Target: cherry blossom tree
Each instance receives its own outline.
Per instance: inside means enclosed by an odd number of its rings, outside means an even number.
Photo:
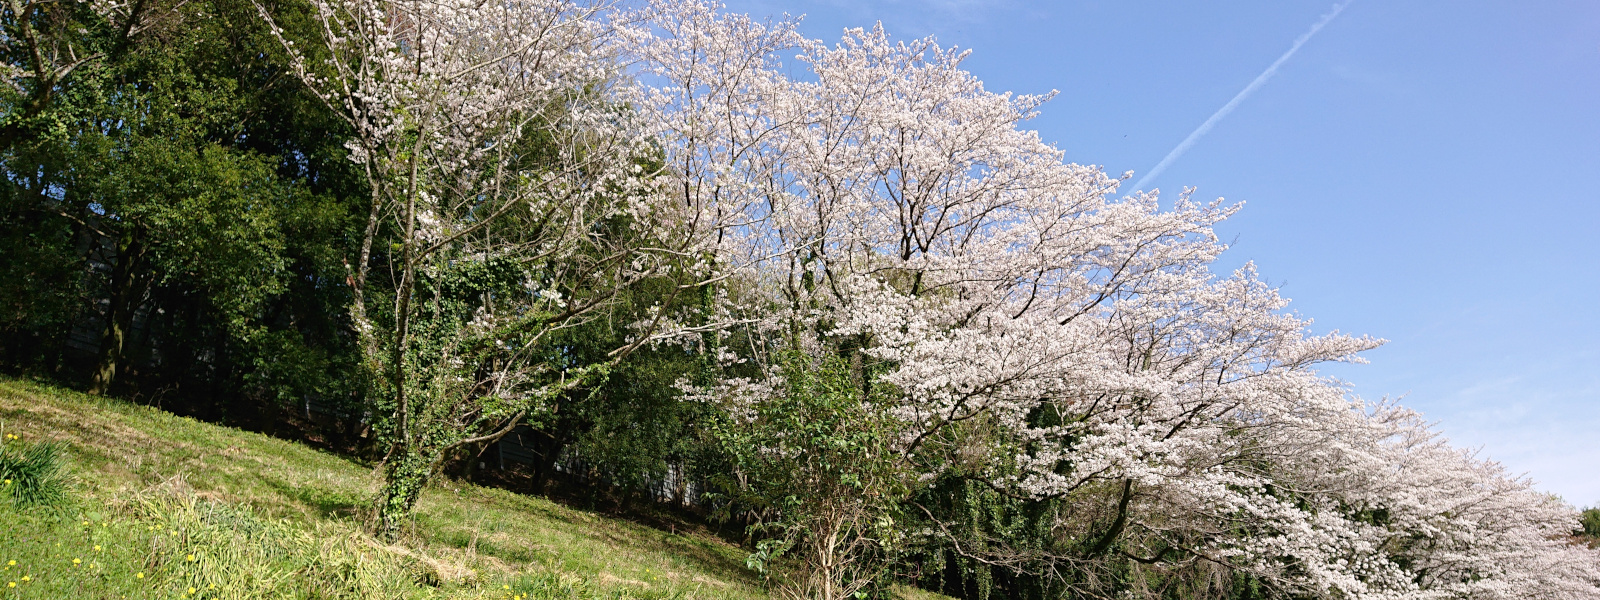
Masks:
[[[322,35],[304,50],[274,25],[302,81],[348,121],[350,158],[363,168],[371,195],[360,255],[349,261],[353,321],[375,401],[383,409],[390,448],[384,462],[385,484],[377,500],[377,533],[391,538],[407,518],[429,476],[452,449],[497,440],[528,414],[547,410],[552,398],[603,375],[609,360],[577,365],[560,336],[603,313],[629,285],[660,273],[663,262],[640,249],[656,240],[688,239],[670,233],[670,223],[647,202],[656,184],[647,168],[655,152],[640,134],[621,89],[608,7],[555,0],[314,0],[311,4]],[[637,344],[612,351],[613,359]]]
[[[849,31],[834,47],[802,38],[789,21],[761,24],[696,0],[653,4],[653,31],[632,38],[643,81],[651,86],[640,107],[665,146],[675,196],[711,234],[706,265],[723,282],[714,319],[725,326],[697,342],[729,369],[721,382],[692,386],[694,397],[742,411],[785,394],[772,353],[793,348],[853,360],[861,386],[877,389],[903,428],[896,456],[928,481],[954,473],[1021,500],[1064,503],[1051,535],[1073,542],[1026,562],[1051,565],[1063,584],[1084,597],[1157,595],[1128,570],[1176,573],[1199,566],[1248,575],[1279,595],[1365,598],[1593,598],[1600,575],[1596,553],[1563,542],[1576,513],[1495,465],[1449,448],[1412,413],[1387,404],[1369,405],[1314,369],[1323,362],[1352,361],[1382,340],[1337,334],[1316,335],[1249,266],[1221,277],[1209,268],[1224,249],[1211,229],[1239,206],[1191,201],[1187,192],[1163,210],[1154,192],[1116,196],[1121,179],[1065,161],[1061,152],[1021,126],[1048,97],[992,93],[959,66],[965,54],[922,40],[894,43],[881,29]],[[1023,551],[1004,548],[972,559],[1020,566]],[[782,59],[791,52],[804,77],[788,78]]]

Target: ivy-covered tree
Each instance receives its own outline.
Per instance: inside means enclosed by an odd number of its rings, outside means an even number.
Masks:
[[[384,459],[385,484],[377,501],[377,533],[387,538],[397,534],[426,482],[453,449],[501,437],[530,413],[544,412],[557,397],[600,380],[617,358],[647,342],[664,322],[661,315],[643,318],[634,334],[598,357],[576,353],[562,341],[563,334],[605,314],[634,283],[671,274],[671,265],[696,238],[683,234],[673,211],[656,202],[655,148],[642,136],[616,85],[621,74],[611,39],[617,24],[605,20],[602,8],[555,0],[484,3],[471,0],[319,0],[312,3],[320,32],[308,40],[282,37],[302,81],[346,120],[353,133],[346,145],[365,176],[370,196],[360,255],[350,262],[351,314],[371,400],[380,413],[389,449]],[[321,62],[297,49],[297,42],[329,57]],[[671,295],[693,286],[669,286]]]

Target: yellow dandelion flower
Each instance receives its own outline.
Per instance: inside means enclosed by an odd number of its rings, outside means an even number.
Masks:
[[[508,590],[510,589],[509,585],[503,585],[503,589],[507,589]]]
[[[15,588],[16,586],[16,582],[14,581],[10,581],[6,584],[8,588]]]
[[[143,579],[144,578],[144,574],[143,572],[140,572],[136,573],[135,577],[139,579]]]
[[[74,565],[77,565],[81,563],[81,559],[77,558],[75,558],[71,560]]]
[[[4,483],[8,485],[12,483],[12,480],[10,479],[6,479],[5,478]]]
[[[192,554],[188,554],[186,559],[190,562],[194,562],[197,560],[196,555]]]
[[[21,580],[25,582],[27,581],[31,581],[31,575],[26,575],[21,578]]]
[[[81,525],[86,526],[90,524],[90,522],[86,520],[82,521]]]
[[[93,550],[98,552],[102,550],[102,547],[99,545],[94,545]]]
[[[9,560],[7,563],[8,566],[14,566],[17,564],[15,560],[13,559],[14,560]]]
[[[193,594],[196,593],[196,588],[192,587],[189,587],[187,591],[188,591],[189,594]]]

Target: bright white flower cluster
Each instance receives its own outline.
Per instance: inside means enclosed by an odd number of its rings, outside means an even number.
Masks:
[[[1319,362],[1350,361],[1382,341],[1336,333],[1317,336],[1249,266],[1223,277],[1209,270],[1223,248],[1211,229],[1238,206],[1191,202],[1186,193],[1164,211],[1153,193],[1115,197],[1119,182],[1093,167],[1065,163],[1061,152],[1020,126],[1047,97],[991,93],[959,66],[965,55],[924,40],[894,42],[880,29],[851,31],[834,47],[798,36],[791,22],[758,23],[701,0],[662,0],[640,15],[654,27],[629,36],[645,88],[637,102],[666,149],[674,199],[700,227],[711,267],[740,292],[723,297],[725,314],[763,313],[748,337],[799,331],[818,349],[825,339],[852,339],[889,370],[880,380],[897,390],[907,458],[933,470],[958,467],[990,474],[992,485],[1027,497],[1061,499],[1085,515],[1119,510],[1120,551],[1145,557],[1167,553],[1239,568],[1288,591],[1343,598],[1596,598],[1600,593],[1600,554],[1566,540],[1576,523],[1572,509],[1494,464],[1447,446],[1416,414],[1390,404],[1367,404],[1313,369]],[[747,401],[767,387],[741,379],[702,393]],[[799,78],[781,61],[793,53]],[[760,361],[760,343],[747,350]]]

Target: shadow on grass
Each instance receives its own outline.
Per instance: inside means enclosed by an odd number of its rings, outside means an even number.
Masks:
[[[605,555],[594,558],[605,561],[622,559],[629,554],[644,556],[670,556],[682,568],[731,583],[759,586],[759,579],[743,562],[746,551],[713,535],[701,527],[683,529],[695,535],[682,535],[613,515],[565,506],[544,498],[489,488],[478,488],[466,494],[465,502],[436,497],[418,517],[433,542],[463,548],[475,543],[477,553],[517,562],[543,562],[569,555],[587,554],[586,545],[600,550]],[[586,540],[589,544],[564,545],[561,538]],[[471,514],[462,512],[463,507],[471,507]]]
[[[295,485],[274,478],[262,477],[261,482],[287,500],[311,509],[324,518],[335,519],[356,519],[367,504],[365,499],[351,492],[332,490],[310,485]]]

